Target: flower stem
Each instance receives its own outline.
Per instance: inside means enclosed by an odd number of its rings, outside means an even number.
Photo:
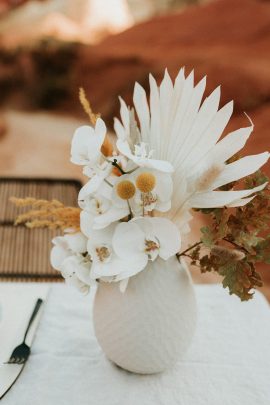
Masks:
[[[241,250],[247,253],[248,254],[249,254],[248,250],[234,242],[230,240],[225,237],[224,236],[223,240],[231,244],[236,248],[239,250]]]
[[[131,208],[129,200],[127,200],[127,202],[130,213],[128,217],[128,221],[132,219],[133,218],[133,214]]]
[[[190,257],[187,253],[203,243],[204,242],[200,241],[195,243],[183,251],[176,254],[176,255],[178,259],[182,256]],[[241,250],[247,253],[248,254],[249,252],[242,246],[241,246],[234,242],[230,240],[225,237],[221,239],[228,243],[229,243],[239,250]]]
[[[137,167],[133,169],[126,172],[124,173],[126,174],[130,174],[136,171],[139,167],[138,165]]]
[[[110,163],[119,170],[121,174],[126,174],[126,173],[117,162],[117,161],[115,158],[113,162]]]
[[[191,246],[186,249],[182,252],[177,253],[176,255],[178,259],[182,256],[187,256],[186,253],[193,249],[203,243],[201,242],[203,241],[198,241],[200,242],[197,242]]]
[[[111,187],[113,187],[113,183],[112,185],[107,179],[104,179],[105,183]]]

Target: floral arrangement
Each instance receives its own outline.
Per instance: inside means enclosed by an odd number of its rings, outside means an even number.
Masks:
[[[261,277],[255,268],[257,262],[270,263],[270,246],[269,225],[270,213],[268,179],[259,169],[266,163],[269,157],[268,152],[241,158],[238,153],[243,148],[253,129],[253,123],[220,138],[233,112],[233,101],[219,109],[220,93],[219,87],[203,100],[206,83],[205,77],[195,86],[193,71],[186,77],[182,68],[173,83],[167,71],[159,87],[151,74],[149,103],[145,91],[137,82],[134,91],[134,108],[129,108],[120,97],[120,121],[117,117],[114,122],[116,142],[110,141],[105,124],[101,117],[93,112],[83,90],[80,90],[80,100],[92,124],[82,126],[75,131],[71,146],[71,163],[82,166],[84,175],[89,179],[80,191],[78,198],[79,208],[65,207],[58,201],[48,201],[28,199],[13,199],[18,206],[31,206],[31,210],[18,216],[17,223],[23,223],[30,227],[47,226],[64,230],[64,235],[54,238],[51,259],[52,266],[61,272],[64,278],[83,292],[88,292],[91,285],[97,282],[117,282],[122,292],[128,287],[128,279],[145,270],[149,261],[166,260],[176,255],[180,261],[187,258],[204,273],[214,271],[222,276],[224,286],[245,301],[252,297],[253,289],[262,285]],[[201,229],[202,233],[200,240],[181,252],[181,239],[189,233],[193,210],[199,211],[207,218],[209,224]]]

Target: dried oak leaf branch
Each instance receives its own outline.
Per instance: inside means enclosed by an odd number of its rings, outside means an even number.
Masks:
[[[178,254],[178,257],[185,256],[191,260],[191,264],[199,267],[202,273],[213,271],[219,274],[223,279],[222,283],[224,288],[228,288],[230,294],[236,294],[242,301],[251,299],[254,293],[254,289],[263,285],[260,274],[256,270],[256,264],[261,263],[270,264],[270,197],[269,186],[262,191],[259,192],[253,200],[243,207],[233,208],[201,209],[200,211],[211,218],[211,225],[201,228],[201,240],[187,249],[183,252]],[[244,182],[245,188],[251,188],[267,182],[268,178],[260,170],[254,174],[246,178]],[[226,186],[227,190],[237,187],[239,183],[233,183]]]

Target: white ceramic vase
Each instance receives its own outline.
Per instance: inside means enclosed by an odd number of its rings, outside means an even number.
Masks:
[[[195,332],[197,311],[193,285],[189,272],[185,264],[180,264],[175,256],[167,261],[160,259],[149,263],[146,269],[130,279],[125,293],[121,293],[119,289],[119,283],[100,283],[96,293],[93,312],[95,332],[99,343],[108,358],[122,368],[135,373],[146,374],[159,373],[169,368],[177,362],[186,351]]]

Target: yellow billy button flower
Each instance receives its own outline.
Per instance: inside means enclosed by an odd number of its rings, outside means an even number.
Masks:
[[[135,194],[136,190],[135,186],[131,181],[127,180],[122,180],[124,181],[119,182],[116,188],[117,193],[120,198],[124,200],[128,200],[132,198]]]
[[[156,178],[152,173],[148,172],[143,172],[137,177],[136,181],[136,185],[139,190],[143,193],[150,193],[154,188],[156,184]]]

